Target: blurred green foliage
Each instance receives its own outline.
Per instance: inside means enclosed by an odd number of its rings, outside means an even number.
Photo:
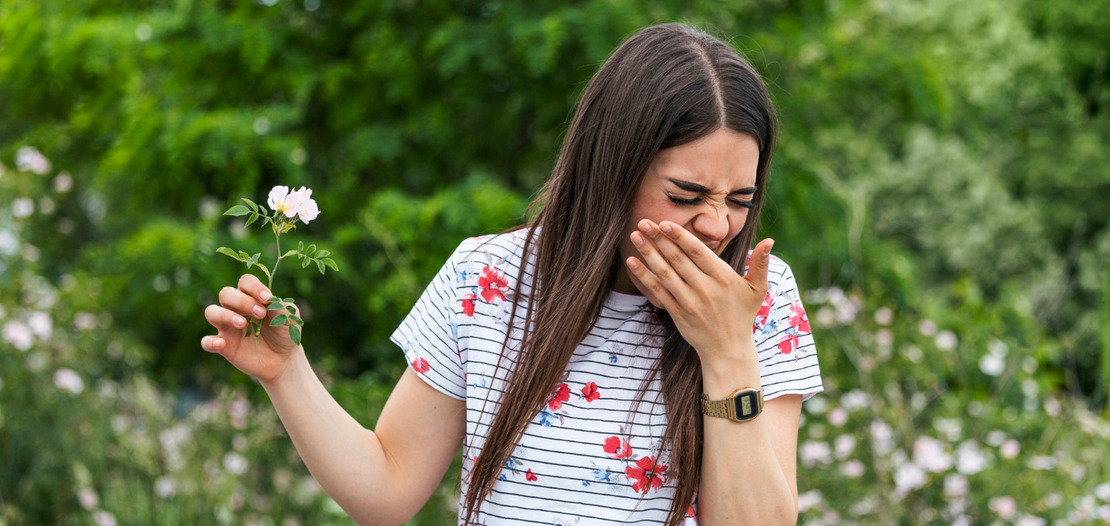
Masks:
[[[309,270],[280,274],[275,291],[298,298],[306,322],[305,345],[345,406],[369,424],[405,362],[387,337],[460,239],[513,227],[552,166],[576,97],[594,70],[623,38],[651,22],[683,20],[729,38],[765,74],[783,124],[763,225],[807,291],[828,390],[826,403],[807,403],[800,483],[807,496],[806,522],[912,523],[951,522],[966,512],[1016,522],[1026,514],[1077,522],[1093,517],[1094,483],[1106,479],[1106,420],[1085,410],[1104,411],[1110,377],[1110,118],[1110,1],[742,1],[424,2],[43,0],[0,2],[0,361],[0,522],[33,523],[94,512],[75,497],[88,488],[124,523],[278,520],[336,520],[325,499],[299,497],[277,506],[278,496],[312,493],[270,486],[278,469],[304,477],[260,390],[197,344],[208,329],[201,312],[222,286],[234,284],[241,267],[214,254],[219,245],[262,251],[269,240],[218,214],[243,196],[261,202],[272,185],[310,186],[323,214],[294,236],[330,247],[342,271],[322,279]],[[940,437],[952,455],[981,446],[991,469],[927,471],[927,487],[911,483],[921,437]],[[189,415],[234,399],[249,399],[258,430]],[[213,439],[176,453],[153,437],[176,423]],[[416,522],[439,525],[454,499],[450,479]],[[235,450],[252,466],[243,474],[205,467]],[[55,371],[65,368],[86,379],[81,393],[60,392]],[[971,484],[963,511],[946,487],[954,474]],[[824,463],[820,445],[841,444],[850,436],[861,445]],[[160,494],[153,489],[160,476],[200,489]],[[855,488],[841,484],[854,460],[866,468]],[[1021,512],[1005,516],[998,494],[1016,497]],[[1022,456],[1007,458],[1000,448],[1011,439],[1019,442]],[[143,428],[119,424],[120,414],[143,421]]]

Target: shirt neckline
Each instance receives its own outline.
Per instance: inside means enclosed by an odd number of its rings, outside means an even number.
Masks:
[[[610,291],[604,301],[604,306],[612,310],[619,312],[636,312],[644,310],[647,306],[649,302],[646,296],[626,294],[614,291]]]

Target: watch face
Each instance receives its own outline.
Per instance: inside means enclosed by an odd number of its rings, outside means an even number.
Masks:
[[[753,418],[759,414],[758,397],[756,391],[749,391],[736,395],[733,399],[735,406],[735,412],[737,420],[745,420]]]

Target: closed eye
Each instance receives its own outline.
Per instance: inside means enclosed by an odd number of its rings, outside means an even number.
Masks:
[[[697,205],[703,203],[703,197],[687,198],[682,198],[668,194],[668,198],[674,203],[680,205]],[[726,201],[735,206],[750,209],[754,206],[752,202],[748,201],[743,201],[735,199],[729,199]]]

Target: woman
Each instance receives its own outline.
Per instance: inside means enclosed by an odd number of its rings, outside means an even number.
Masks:
[[[464,456],[459,521],[466,524],[582,524],[609,523],[794,524],[797,515],[796,448],[801,401],[822,388],[810,330],[789,266],[770,255],[772,240],[763,240],[750,252],[775,137],[774,113],[759,74],[725,43],[680,24],[647,27],[622,44],[602,66],[585,91],[533,220],[519,230],[462,242],[392,337],[411,364],[396,386],[373,432],[362,427],[331,398],[310,368],[302,347],[292,345],[285,328],[265,327],[258,350],[244,338],[245,316],[265,317],[264,302],[271,295],[254,276],[244,275],[236,288],[225,288],[205,315],[220,334],[203,338],[202,345],[261,381],[309,470],[332,497],[361,524],[399,524],[413,515],[429,497],[462,444]]]

